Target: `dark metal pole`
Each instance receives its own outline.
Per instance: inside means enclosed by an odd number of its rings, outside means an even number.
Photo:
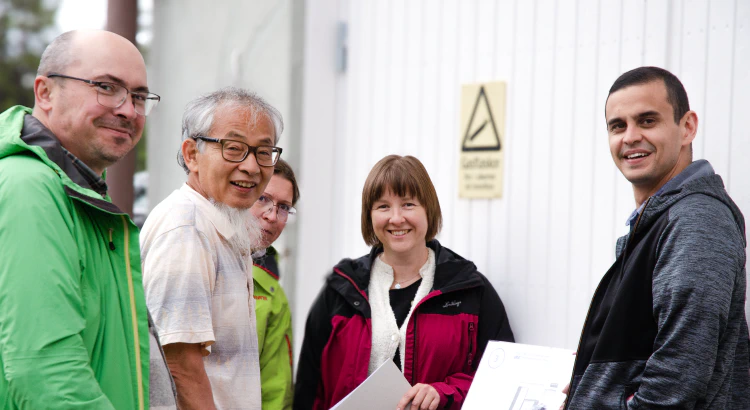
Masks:
[[[132,216],[132,212],[134,199],[133,178],[135,172],[137,152],[135,148],[115,164],[107,169],[107,182],[112,202],[125,212]],[[138,11],[138,0],[108,0],[107,19],[106,29],[120,35],[136,44],[137,21]]]

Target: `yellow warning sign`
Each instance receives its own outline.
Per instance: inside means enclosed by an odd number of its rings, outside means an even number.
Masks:
[[[505,124],[506,82],[493,82],[463,85],[461,95],[460,142],[459,183],[459,198],[502,198],[503,170],[504,163],[503,158]]]

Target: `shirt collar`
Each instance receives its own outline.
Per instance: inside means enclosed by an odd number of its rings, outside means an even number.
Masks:
[[[183,194],[187,196],[189,200],[195,204],[203,215],[205,215],[220,235],[229,240],[237,231],[227,218],[206,198],[191,187],[186,182],[180,189]]]

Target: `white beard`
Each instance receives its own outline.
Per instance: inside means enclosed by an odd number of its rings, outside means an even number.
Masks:
[[[252,250],[257,248],[261,245],[262,239],[262,232],[260,224],[256,217],[247,209],[240,209],[231,207],[223,203],[218,202],[211,198],[209,200],[225,217],[236,230],[235,234],[228,240],[232,248],[244,255],[249,254]]]

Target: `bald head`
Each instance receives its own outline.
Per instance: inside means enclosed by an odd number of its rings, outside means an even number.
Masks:
[[[105,47],[129,54],[129,58],[134,58],[143,62],[143,58],[135,46],[125,38],[114,33],[102,30],[74,30],[63,33],[52,41],[45,50],[41,57],[36,75],[45,75],[51,73],[63,73],[69,68],[81,64],[86,55],[88,50],[100,47]]]

